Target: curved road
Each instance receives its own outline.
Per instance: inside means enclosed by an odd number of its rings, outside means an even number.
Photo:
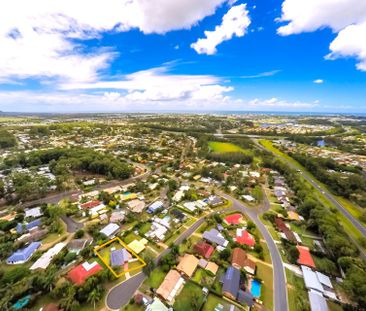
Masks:
[[[300,169],[302,177],[305,179],[316,189],[329,201],[356,227],[362,234],[366,238],[366,227],[364,226],[346,209],[339,202],[328,190],[321,187],[319,185],[314,179],[309,176],[307,171],[303,169]],[[282,159],[290,167],[295,170],[299,170],[299,167],[288,161],[284,158],[279,155],[275,154],[264,147],[258,141],[254,140],[257,146],[264,150],[271,152],[275,156]]]
[[[262,234],[268,246],[271,255],[273,267],[273,273],[274,277],[273,281],[274,295],[274,311],[285,311],[289,310],[288,307],[287,292],[285,274],[281,256],[273,239],[266,228],[260,220],[259,220],[257,211],[246,207],[242,203],[228,195],[223,193],[219,194],[232,202],[232,207],[224,209],[223,211],[237,210],[249,216],[249,217],[256,225]],[[114,310],[118,310],[122,307],[127,304],[135,292],[146,278],[146,276],[141,272],[111,289],[106,298],[106,304],[109,309]],[[196,222],[187,230],[178,237],[174,244],[179,245],[186,238],[193,234],[205,220],[205,218],[215,213],[219,213],[222,211],[216,211],[201,218]],[[156,264],[162,256],[168,253],[171,249],[165,249],[156,259]]]
[[[238,210],[247,215],[255,224],[263,236],[266,242],[269,249],[272,261],[273,269],[273,279],[274,301],[274,311],[285,311],[289,310],[288,305],[287,291],[286,282],[285,272],[281,256],[275,243],[272,237],[267,229],[258,217],[258,213],[255,209],[246,207],[245,205],[237,200],[226,194],[221,193],[221,195],[227,199],[232,201],[233,205],[232,208]]]

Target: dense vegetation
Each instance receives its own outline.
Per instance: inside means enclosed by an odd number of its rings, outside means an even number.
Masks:
[[[8,165],[19,165],[27,168],[42,165],[50,165],[50,169],[54,174],[59,175],[66,171],[77,170],[87,171],[92,173],[105,175],[111,177],[124,179],[129,177],[132,172],[131,166],[127,163],[113,157],[112,155],[99,153],[91,149],[79,148],[74,148],[66,149],[57,148],[53,149],[35,151],[28,154],[21,154],[15,158],[11,159],[7,161]]]
[[[319,180],[330,187],[331,190],[337,195],[343,196],[354,201],[362,206],[366,206],[366,182],[362,174],[362,170],[361,168],[339,164],[334,160],[330,158],[314,158],[304,154],[297,153],[293,154],[290,154],[293,158],[304,166],[308,170]]]
[[[197,146],[200,147],[199,156],[211,160],[219,162],[223,162],[228,164],[232,163],[247,164],[251,164],[253,161],[253,156],[252,152],[248,149],[252,148],[253,144],[249,138],[245,137],[229,137],[227,140],[208,135],[199,135],[198,138]],[[217,142],[230,143],[236,145],[238,150],[243,150],[241,151],[232,151],[228,150],[218,151],[213,151],[209,146],[210,142]]]
[[[0,148],[7,148],[14,147],[16,144],[16,139],[14,135],[8,131],[6,130],[2,130],[1,128],[0,133]]]
[[[329,253],[328,259],[336,263],[342,268],[346,275],[344,283],[344,287],[353,300],[358,303],[361,308],[366,308],[366,288],[363,281],[366,280],[366,268],[365,263],[358,259],[359,252],[357,248],[347,237],[347,235],[342,227],[338,222],[336,214],[320,203],[315,195],[311,186],[307,183],[294,171],[285,164],[268,155],[264,156],[263,165],[279,171],[285,177],[288,184],[295,193],[295,200],[300,212],[307,221],[308,228],[322,236]],[[351,262],[356,264],[350,264]]]

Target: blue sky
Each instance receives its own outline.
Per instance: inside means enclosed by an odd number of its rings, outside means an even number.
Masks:
[[[75,2],[70,0],[49,2],[44,0],[15,0],[10,4],[1,4],[0,45],[2,49],[0,60],[0,111],[64,112],[91,111],[161,111],[178,110],[201,111],[213,110],[347,112],[366,112],[366,2],[355,0],[275,0],[271,1],[185,0],[112,0],[108,2],[97,0]],[[25,7],[20,13],[18,7]]]

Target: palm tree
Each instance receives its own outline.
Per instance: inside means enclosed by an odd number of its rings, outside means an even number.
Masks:
[[[93,304],[95,310],[96,301],[97,303],[102,297],[102,293],[99,287],[95,287],[89,294],[87,300],[88,302]]]

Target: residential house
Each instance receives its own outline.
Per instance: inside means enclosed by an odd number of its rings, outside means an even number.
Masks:
[[[249,248],[253,248],[255,244],[255,238],[245,229],[238,229],[237,228],[236,233],[235,241],[241,245],[245,245],[251,247]]]
[[[208,197],[208,202],[211,206],[215,207],[220,205],[224,203],[223,199],[221,197],[214,195],[212,195]]]
[[[224,218],[224,222],[229,225],[238,225],[243,223],[244,222],[243,217],[242,215],[237,213],[237,214],[228,215],[228,216]]]
[[[150,205],[147,210],[148,213],[153,213],[157,211],[159,209],[163,208],[164,205],[162,201],[156,201]]]
[[[108,238],[110,238],[114,236],[120,229],[120,228],[117,224],[113,223],[109,223],[108,225],[103,228],[103,229],[99,232],[103,234]]]
[[[212,230],[206,231],[203,234],[203,238],[208,241],[212,243],[214,243],[220,246],[225,247],[227,246],[229,242],[223,236],[219,231],[215,229],[210,229]]]
[[[255,302],[255,299],[253,295],[249,292],[247,291],[239,290],[238,293],[237,299],[240,303],[245,304],[249,307],[252,308]]]
[[[128,262],[131,257],[132,259],[132,257],[128,251],[124,248],[120,249],[111,251],[110,256],[110,262],[112,267],[119,266],[121,266]]]
[[[90,239],[72,239],[67,245],[67,250],[68,248],[69,252],[73,252],[77,254],[79,254],[82,249],[83,249],[93,241]]]
[[[328,311],[329,309],[325,298],[319,293],[315,291],[309,291],[308,294],[310,305],[310,310],[313,311]]]
[[[22,224],[23,223],[18,223],[15,229],[18,234],[20,234],[27,231],[31,230],[40,226],[41,224],[41,219],[39,218],[40,219],[36,219],[28,223]]]
[[[235,248],[232,253],[232,257],[231,261],[232,265],[233,266],[238,269],[242,268],[247,272],[253,275],[255,274],[256,265],[255,262],[249,259],[246,253],[243,249],[239,248]]]
[[[152,303],[150,304],[146,307],[146,311],[168,311],[169,309],[163,304],[159,298],[155,297]]]
[[[212,262],[208,262],[205,268],[206,270],[210,272],[214,275],[216,275],[217,271],[218,271],[219,267],[216,263]]]
[[[207,259],[210,258],[214,251],[214,247],[209,244],[203,241],[199,242],[194,246],[194,251],[198,254]]]
[[[138,254],[142,252],[146,247],[146,244],[149,242],[144,238],[140,240],[135,240],[128,244],[128,248],[132,250],[135,254]]]
[[[174,299],[179,293],[183,287],[184,283],[184,279],[183,279],[178,271],[174,270],[170,270],[159,287],[156,292],[156,294],[162,298],[167,302],[170,304],[174,304]]]
[[[72,282],[77,285],[83,285],[86,280],[86,279],[102,270],[102,268],[95,260],[93,263],[89,264],[88,262],[84,262],[84,263],[77,266],[70,270],[68,274],[67,273],[67,278]]]
[[[298,264],[301,265],[307,266],[313,268],[315,268],[315,264],[311,255],[308,247],[302,246],[297,246],[297,248],[299,252],[299,257],[297,261]]]
[[[276,225],[279,231],[280,231],[284,234],[284,238],[294,243],[298,242],[293,232],[290,230],[282,219],[278,217],[276,217],[275,220]]]
[[[240,270],[232,266],[230,266],[226,271],[222,281],[223,284],[222,289],[223,295],[233,300],[236,300],[238,293],[240,285]]]
[[[27,262],[41,245],[41,243],[39,242],[32,242],[27,246],[14,252],[6,261],[7,264],[21,264]]]
[[[37,218],[43,215],[43,212],[41,211],[41,207],[36,207],[34,208],[25,210],[25,218],[29,217],[36,218]]]
[[[110,217],[110,222],[113,223],[119,223],[123,221],[125,217],[125,212],[123,211],[116,211],[112,212],[112,213]]]
[[[30,268],[30,270],[42,269],[46,269],[49,265],[54,257],[62,251],[62,250],[66,245],[66,243],[61,242],[59,243],[58,243],[44,253],[42,255]]]
[[[189,278],[191,278],[197,267],[200,260],[193,255],[189,254],[185,254],[181,259],[176,269],[181,272]]]
[[[144,210],[145,206],[145,202],[139,199],[135,199],[128,202],[127,203],[128,207],[132,212],[136,213],[140,213]]]

